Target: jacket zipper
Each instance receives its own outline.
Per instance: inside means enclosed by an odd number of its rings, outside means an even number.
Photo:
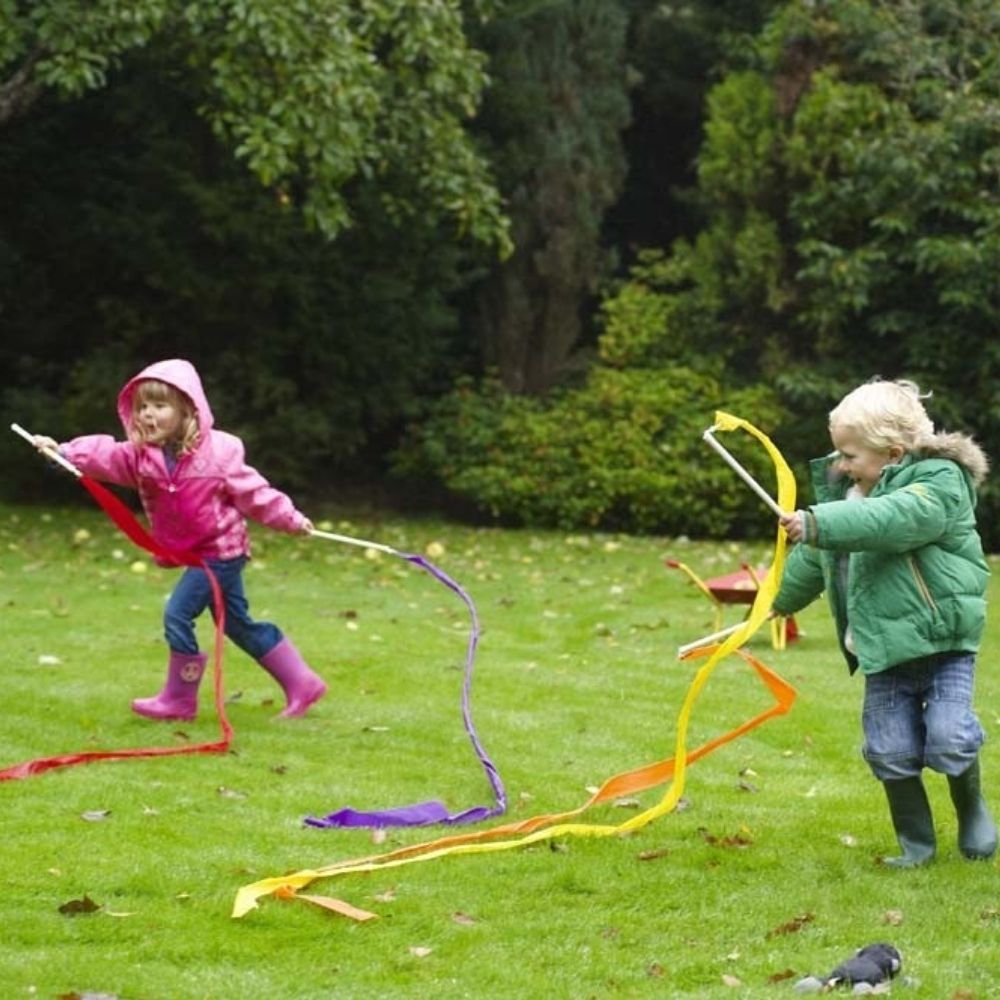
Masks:
[[[916,585],[924,600],[933,612],[937,613],[937,606],[935,601],[918,566],[915,558],[911,556],[908,560]]]

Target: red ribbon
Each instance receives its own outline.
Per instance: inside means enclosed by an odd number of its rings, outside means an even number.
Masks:
[[[125,504],[104,486],[86,476],[81,476],[79,480],[119,529],[137,545],[166,563],[202,568],[207,575],[212,589],[215,615],[215,635],[213,667],[215,705],[221,729],[221,738],[217,741],[193,745],[88,751],[51,756],[25,761],[0,770],[0,781],[15,780],[35,776],[56,768],[97,761],[141,757],[153,757],[200,753],[222,753],[228,750],[234,732],[225,713],[223,691],[223,656],[225,607],[221,589],[215,576],[203,560],[190,552],[171,549],[159,542],[143,528]]]

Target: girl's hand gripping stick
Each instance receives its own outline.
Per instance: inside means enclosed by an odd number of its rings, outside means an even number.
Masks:
[[[82,476],[82,472],[67,460],[56,450],[48,447],[38,448],[35,442],[35,436],[26,431],[26,430],[16,423],[11,423],[11,430],[23,438],[36,448],[49,459],[58,464],[78,478]]]

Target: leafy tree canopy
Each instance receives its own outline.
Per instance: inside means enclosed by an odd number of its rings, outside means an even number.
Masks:
[[[498,196],[486,165],[469,139],[464,123],[474,114],[486,80],[483,55],[468,44],[464,29],[465,10],[460,0],[284,0],[0,0],[0,126],[31,111],[47,92],[69,100],[101,87],[128,55],[154,43],[170,48],[178,68],[196,79],[202,99],[200,112],[260,181],[300,205],[308,222],[330,238],[351,225],[351,183],[379,178],[387,210],[402,221],[419,209],[454,218],[461,233],[508,251],[509,239]],[[482,14],[485,3],[471,7]]]

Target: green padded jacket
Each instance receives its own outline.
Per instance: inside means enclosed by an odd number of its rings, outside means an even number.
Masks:
[[[937,434],[929,446],[885,467],[877,484],[865,499],[846,499],[851,482],[834,468],[836,453],[811,462],[810,473],[818,502],[806,510],[807,540],[792,549],[773,608],[785,616],[799,611],[826,591],[836,624],[838,637],[851,672],[875,673],[936,652],[978,650],[985,622],[988,570],[975,520],[976,488],[988,471],[988,461],[978,445],[965,434]],[[844,643],[849,622],[853,652]]]

